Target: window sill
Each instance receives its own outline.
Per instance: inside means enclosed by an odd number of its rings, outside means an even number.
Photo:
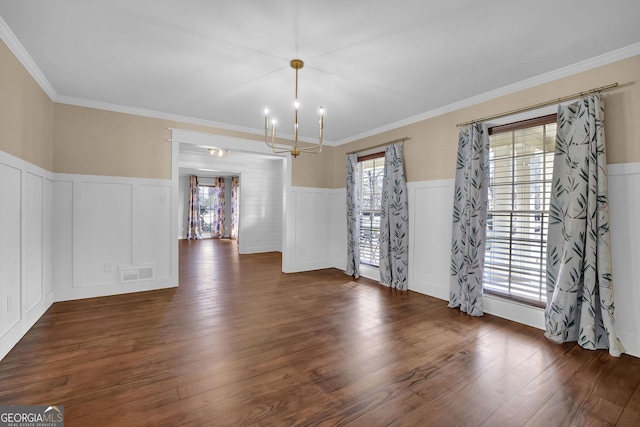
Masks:
[[[359,271],[360,269],[360,276],[368,278],[377,281],[381,280],[380,279],[379,271],[378,267],[373,266],[364,264],[360,264]]]
[[[498,296],[484,293],[483,296],[483,311],[488,314],[507,319],[515,322],[524,324],[541,330],[545,330],[544,315],[544,309],[513,300],[502,298]]]

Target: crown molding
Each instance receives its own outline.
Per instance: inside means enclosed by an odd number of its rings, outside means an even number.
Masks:
[[[334,145],[338,146],[395,129],[458,110],[507,95],[582,72],[635,56],[640,54],[640,42],[595,57],[509,85],[500,88],[417,115],[336,141]]]
[[[23,46],[8,26],[4,20],[0,16],[0,37],[18,60],[25,68],[38,84],[51,100],[55,100],[58,94]]]

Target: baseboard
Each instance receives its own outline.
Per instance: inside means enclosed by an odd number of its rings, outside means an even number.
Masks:
[[[9,330],[0,339],[0,359],[1,361],[44,314],[54,302],[54,291],[50,291],[44,298]]]
[[[57,302],[116,295],[164,289],[176,287],[179,285],[168,278],[144,282],[110,284],[106,285],[88,286],[72,288],[56,289],[55,294],[55,301]]]

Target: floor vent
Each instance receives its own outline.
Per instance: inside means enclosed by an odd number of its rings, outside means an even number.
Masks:
[[[146,265],[144,266],[128,266],[120,267],[120,282],[123,283],[154,279],[155,275],[155,266],[151,265]]]

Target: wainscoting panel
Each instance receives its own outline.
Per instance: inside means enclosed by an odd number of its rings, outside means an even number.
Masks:
[[[50,248],[50,255],[46,249],[42,251],[43,287],[45,296],[53,291],[53,252],[58,248],[53,246],[54,223],[53,220],[53,185],[54,183],[52,179],[44,178],[43,183],[43,210],[46,214],[42,218],[43,229],[42,234],[42,248]]]
[[[22,193],[25,200],[25,209],[23,217],[25,218],[24,228],[25,238],[24,242],[25,288],[23,307],[24,312],[28,313],[42,300],[44,291],[43,274],[43,248],[44,244],[43,233],[43,219],[45,212],[43,212],[43,177],[28,172],[24,174],[25,180],[25,191]]]
[[[73,221],[73,199],[74,185],[73,181],[56,180],[52,183],[53,189],[53,212],[52,216],[53,220],[53,240],[55,243],[55,250],[52,255],[53,271],[53,285],[54,289],[67,289],[73,287]]]
[[[168,278],[172,277],[171,253],[168,249],[174,243],[176,237],[172,235],[172,218],[170,209],[172,205],[171,196],[171,185],[154,185],[143,184],[134,187],[134,203],[133,222],[136,226],[133,231],[132,265],[154,265],[156,278]]]
[[[79,210],[81,221],[79,247],[75,259],[79,261],[73,265],[79,269],[81,281],[78,285],[83,286],[106,285],[118,282],[118,266],[132,264],[132,184],[83,181],[81,185],[81,196],[82,204]]]
[[[332,227],[330,209],[331,209],[330,196],[336,191],[332,189],[298,187],[291,187],[287,194],[287,208],[285,224],[287,228],[286,237],[286,253],[290,254],[283,262],[283,272],[290,272],[307,271],[332,267],[329,254],[334,238],[331,231]]]
[[[410,215],[409,220],[410,251],[409,260],[409,289],[425,294],[448,300],[448,289],[450,273],[450,258],[452,219],[453,180],[439,180],[437,181],[408,183]]]
[[[611,249],[618,334],[628,353],[640,357],[640,207],[640,163],[608,165],[609,178],[609,196]]]
[[[21,317],[21,190],[21,170],[10,164],[0,163],[0,216],[0,339],[20,321]]]
[[[343,271],[346,270],[347,244],[346,204],[346,190],[343,188],[333,190],[328,194],[329,208],[329,234],[330,238],[329,245],[329,264],[333,267]]]
[[[295,233],[296,257],[296,265],[320,265],[324,266],[326,262],[325,257],[327,238],[326,240],[328,222],[327,213],[327,194],[322,191],[317,191],[297,189],[293,190],[295,206],[296,229]]]

